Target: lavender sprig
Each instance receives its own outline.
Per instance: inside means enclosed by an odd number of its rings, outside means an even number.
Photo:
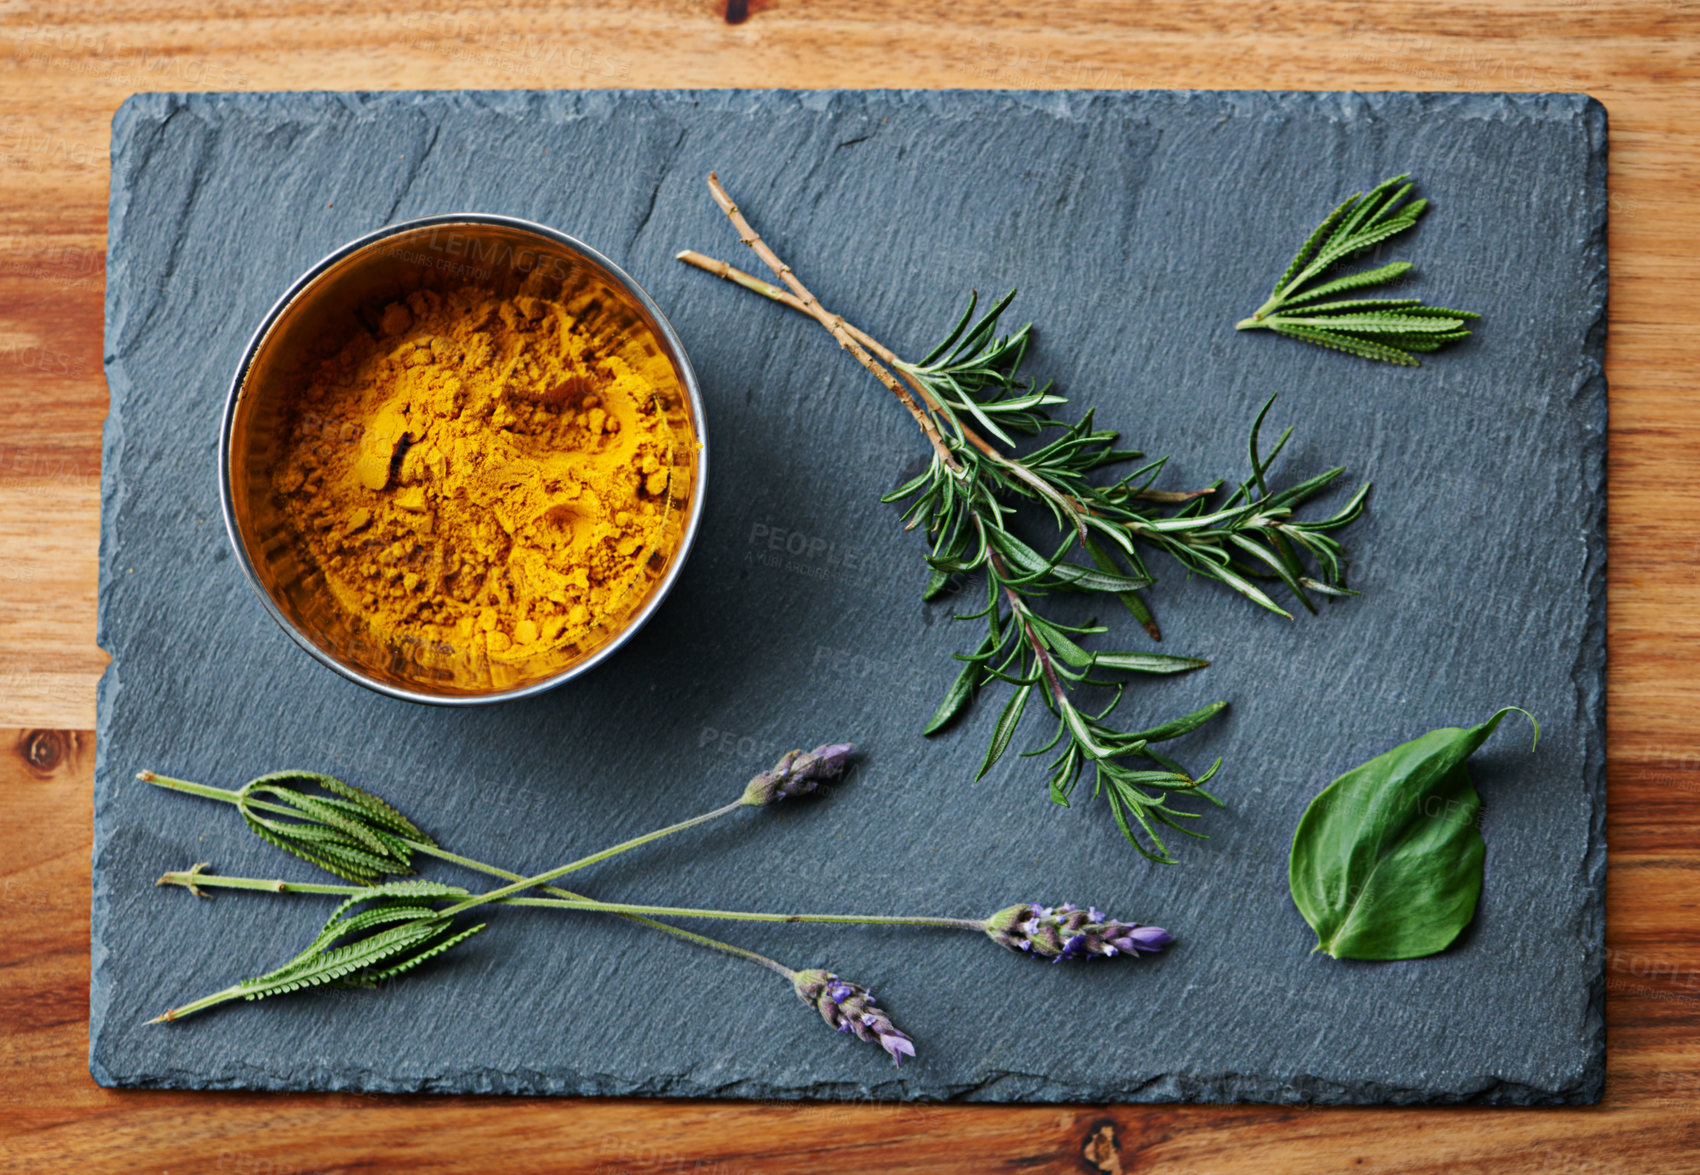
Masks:
[[[1163,928],[1113,920],[1092,906],[1084,909],[1067,902],[1057,907],[1043,907],[1034,902],[1010,907],[986,919],[986,934],[1008,948],[1057,962],[1086,958],[1108,958],[1120,955],[1136,955],[1142,951],[1154,953],[1174,940]]]
[[[377,796],[330,776],[298,770],[265,774],[235,792],[141,771],[137,777],[156,786],[235,805],[250,829],[265,840],[336,875],[361,883],[355,887],[225,878],[205,874],[205,862],[183,873],[166,873],[158,884],[182,884],[198,897],[206,897],[203,886],[371,897],[387,876],[411,875],[413,853],[425,854],[513,882],[525,881],[523,875],[445,850],[405,816]],[[715,810],[622,843],[551,872],[554,879],[649,842],[753,805],[763,805],[816,792],[826,783],[841,776],[855,754],[851,743],[832,743],[806,753],[791,750],[773,768],[754,777],[738,800]],[[681,939],[750,961],[790,978],[794,971],[759,953],[632,912],[609,909],[612,914]],[[565,902],[597,907],[587,896],[553,885],[537,886]],[[497,901],[533,905],[540,900],[505,896]]]
[[[984,934],[1006,947],[1054,960],[1154,953],[1174,940],[1163,928],[1113,920],[1094,908],[1082,908],[1066,903],[1053,909],[1027,902],[1003,909],[982,920],[946,916],[768,912],[605,902],[582,897],[567,900],[513,896],[496,899],[500,904],[628,916],[772,923],[899,926],[965,930]],[[157,884],[182,886],[203,897],[203,888],[225,888],[356,897],[371,891],[353,886],[300,884],[278,880],[208,874],[203,863],[185,871],[164,873]]]
[[[894,1026],[888,1014],[876,1006],[868,989],[841,979],[836,975],[820,969],[809,969],[793,973],[792,980],[794,989],[801,1000],[817,1009],[827,1024],[838,1032],[852,1032],[861,1040],[877,1043],[900,1067],[902,1056],[916,1056],[912,1038]]]
[[[813,794],[825,783],[835,780],[842,774],[854,754],[854,746],[846,743],[822,745],[807,753],[796,750],[786,753],[775,766],[751,779],[740,801],[742,806],[760,806],[791,798]]]
[[[425,854],[492,875],[516,881],[521,876],[445,850],[406,817],[378,797],[332,776],[297,769],[264,775],[233,791],[168,777],[144,769],[136,778],[159,787],[233,804],[255,835],[340,877],[366,886],[413,873],[412,854]],[[705,813],[622,842],[572,863],[563,872],[572,872],[659,839],[748,808],[813,794],[842,775],[856,753],[852,743],[831,743],[808,752],[790,751],[772,768],[753,777],[737,800]]]
[[[331,885],[211,875],[204,864],[159,878],[204,898],[209,887],[342,896],[345,900],[312,945],[282,967],[171,1010],[158,1019],[172,1021],[234,999],[257,999],[328,983],[373,986],[455,946],[483,926],[455,930],[455,915],[485,904],[526,905],[623,916],[669,934],[746,959],[780,975],[837,1030],[879,1045],[896,1062],[916,1055],[913,1040],[895,1026],[866,989],[821,969],[794,970],[764,955],[655,920],[650,916],[748,921],[894,925],[968,930],[987,935],[1002,945],[1056,961],[1155,951],[1172,940],[1165,930],[1110,920],[1095,909],[1081,910],[1069,904],[1051,910],[1031,903],[1005,908],[987,918],[745,912],[600,902],[545,883],[616,854],[747,806],[760,806],[815,793],[842,774],[855,752],[849,744],[837,743],[786,754],[773,768],[754,777],[734,803],[529,878],[445,851],[382,800],[337,781],[312,795],[295,790],[302,782],[329,778],[290,773],[264,777],[264,800],[250,787],[234,793],[142,772],[149,783],[235,804],[252,826],[261,815],[270,841],[296,852],[293,834],[309,845],[322,845],[337,836],[354,837],[368,850],[378,829],[400,849],[379,841],[390,856],[383,868],[397,872],[408,867],[405,854],[422,851],[514,882],[481,895],[429,882],[389,882],[376,885]],[[299,852],[334,872],[336,862]],[[523,896],[539,888],[554,897]],[[380,823],[361,826],[368,813]]]

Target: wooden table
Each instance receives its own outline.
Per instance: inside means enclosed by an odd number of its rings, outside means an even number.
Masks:
[[[1700,5],[1688,0],[1528,0],[1499,4],[1050,0],[1022,11],[986,0],[667,0],[554,6],[477,3],[429,16],[404,3],[27,3],[0,5],[0,520],[0,748],[0,1042],[0,1167],[34,1171],[227,1171],[250,1175],[375,1169],[586,1172],[1080,1172],[1460,1171],[1578,1173],[1700,1170],[1700,689],[1683,667],[1700,646],[1696,587],[1700,403],[1689,389],[1700,295],[1694,252],[1700,232]],[[1586,90],[1611,114],[1611,379],[1609,1075],[1604,1105],[1573,1110],[862,1106],[122,1092],[99,1089],[86,1072],[90,810],[95,683],[107,659],[95,642],[101,425],[107,398],[100,364],[109,118],[125,96],[138,90],[573,87],[788,86]]]

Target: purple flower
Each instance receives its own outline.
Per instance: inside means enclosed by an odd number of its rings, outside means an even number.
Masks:
[[[1174,940],[1163,928],[1113,921],[1096,908],[1081,909],[1069,903],[1049,909],[1030,902],[999,911],[985,921],[986,934],[1007,947],[1056,962],[1080,958],[1113,957],[1119,954],[1137,955],[1141,951],[1156,952]]]
[[[794,988],[800,999],[818,1010],[827,1024],[839,1032],[853,1032],[860,1040],[878,1043],[900,1066],[902,1055],[915,1056],[915,1049],[911,1038],[894,1026],[889,1016],[874,1004],[872,995],[868,990],[821,969],[809,969],[793,974]]]
[[[758,806],[813,793],[824,783],[830,782],[841,775],[856,751],[852,744],[825,744],[807,753],[796,750],[786,753],[773,768],[754,777],[747,786],[741,801],[745,805]]]

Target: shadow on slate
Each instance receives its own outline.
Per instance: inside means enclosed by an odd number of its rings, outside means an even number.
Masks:
[[[99,640],[114,658],[101,683],[95,800],[91,1070],[103,1085],[1008,1101],[1589,1102],[1603,1081],[1605,111],[1586,96],[1545,94],[728,92],[137,95],[114,119],[105,355],[112,407],[105,434]],[[230,559],[218,512],[213,451],[226,383],[251,329],[293,277],[338,244],[398,218],[470,209],[532,217],[607,251],[653,293],[682,334],[705,388],[715,462],[699,546],[668,604],[627,651],[583,681],[500,709],[420,708],[364,692],[313,663],[269,620]],[[1183,843],[1173,869],[1142,862],[1083,792],[1072,811],[1050,805],[1037,764],[1014,756],[971,783],[999,705],[982,705],[943,738],[918,737],[973,630],[922,602],[921,544],[878,499],[923,450],[910,420],[814,323],[672,260],[687,246],[750,265],[703,185],[711,167],[825,303],[907,355],[920,354],[952,323],[968,290],[1022,289],[1012,314],[1040,324],[1031,367],[1169,466],[1171,488],[1244,475],[1244,430],[1267,394],[1282,393],[1269,423],[1297,426],[1281,481],[1340,464],[1376,484],[1365,519],[1346,533],[1359,597],[1289,623],[1162,563],[1152,597],[1170,651],[1212,658],[1209,670],[1131,690],[1128,719],[1163,719],[1225,697],[1230,716],[1179,745],[1188,764],[1225,756],[1208,841]],[[724,929],[730,940],[869,985],[920,1050],[899,1072],[874,1048],[832,1034],[770,973],[614,921],[499,910],[484,935],[388,991],[304,994],[149,1028],[146,1017],[289,958],[329,911],[323,900],[228,893],[208,903],[152,885],[162,871],[209,859],[220,872],[314,880],[318,874],[246,833],[233,811],[133,782],[141,767],[226,786],[286,765],[331,771],[387,796],[457,851],[532,872],[723,801],[784,750],[847,737],[867,748],[866,763],[835,794],[636,851],[574,883],[601,897],[749,908],[984,914],[1019,900],[1090,903],[1178,935],[1160,958],[1048,967],[958,933],[767,926]],[[1434,726],[1479,722],[1501,703],[1529,707],[1543,722],[1538,754],[1503,736],[1476,757],[1488,850],[1484,899],[1466,940],[1436,958],[1372,966],[1323,958],[1286,894],[1286,849],[1305,803],[1342,770]],[[1387,255],[1417,262],[1413,293],[1485,313],[1477,336],[1411,370],[1380,366],[1276,337],[1234,334],[1307,231],[1348,192],[1409,169],[1435,211]],[[1106,642],[1146,646],[1124,613]]]

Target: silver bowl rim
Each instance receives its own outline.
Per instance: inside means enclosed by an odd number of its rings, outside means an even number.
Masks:
[[[337,248],[306,270],[269,309],[244,349],[228,390],[221,422],[218,467],[221,507],[226,533],[245,578],[275,622],[307,653],[342,677],[385,696],[422,704],[458,707],[490,705],[541,694],[593,669],[621,648],[643,627],[669,594],[692,549],[704,510],[709,464],[709,450],[704,406],[697,378],[681,339],[656,302],[626,271],[601,252],[570,235],[537,222],[500,214],[456,211],[387,224]],[[535,234],[598,265],[632,296],[652,318],[684,384],[691,406],[697,450],[697,471],[689,514],[668,571],[642,608],[630,618],[620,633],[590,656],[552,676],[519,688],[484,694],[436,695],[379,681],[331,657],[285,615],[265,587],[250,560],[235,520],[230,460],[236,406],[252,362],[275,323],[302,292],[333,264],[386,238],[419,229],[453,224],[496,225]]]

